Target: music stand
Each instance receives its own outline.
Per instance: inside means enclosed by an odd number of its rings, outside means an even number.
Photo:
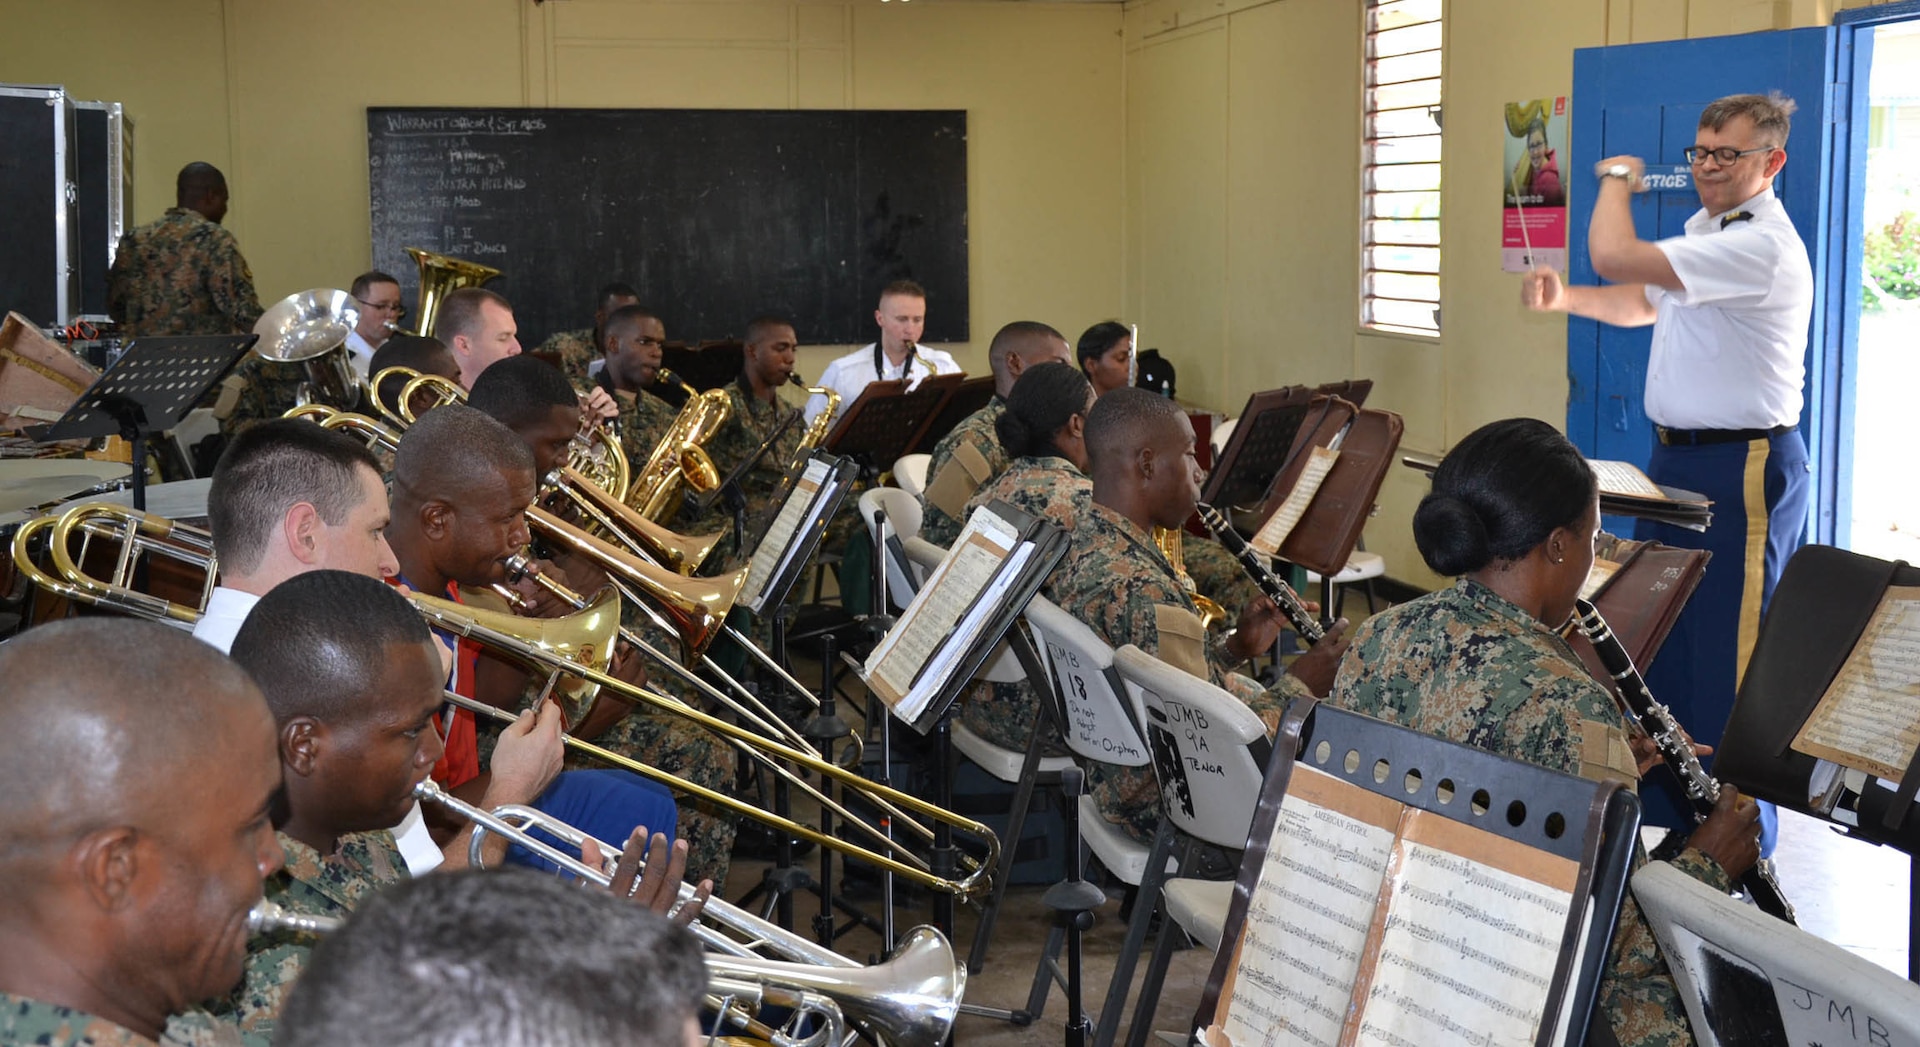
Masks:
[[[1296,435],[1306,417],[1312,391],[1301,385],[1255,393],[1249,399],[1210,476],[1202,500],[1229,513],[1234,506],[1259,504],[1286,463]]]
[[[903,379],[871,382],[835,424],[824,442],[829,451],[845,456],[861,456],[875,472],[889,466],[915,444],[956,388],[966,379],[962,374],[929,376],[909,391]]]
[[[177,426],[207,391],[227,375],[259,339],[256,334],[141,338],[129,343],[122,356],[51,425],[33,428],[28,434],[39,443],[117,435],[132,444],[132,500],[135,510],[145,511],[145,462],[148,437]]]
[[[976,378],[970,378],[960,384],[910,448],[908,453],[931,453],[937,443],[966,418],[987,406],[995,394],[995,380],[990,374]]]

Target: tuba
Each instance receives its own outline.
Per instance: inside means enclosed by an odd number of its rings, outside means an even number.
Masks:
[[[321,403],[347,411],[357,408],[366,391],[351,364],[345,342],[360,317],[350,293],[335,289],[315,288],[286,297],[262,314],[252,329],[259,338],[252,352],[271,363],[303,363],[307,377],[296,393],[296,404]]]
[[[433,335],[438,310],[446,295],[458,289],[480,286],[500,274],[500,270],[477,263],[454,258],[414,247],[406,247],[405,252],[415,260],[419,271],[418,327],[416,331],[401,331],[408,334]]]
[[[721,475],[702,447],[732,418],[732,402],[724,388],[693,394],[641,469],[634,475],[625,502],[642,515],[663,524],[677,514],[687,487],[705,493],[720,487]]]

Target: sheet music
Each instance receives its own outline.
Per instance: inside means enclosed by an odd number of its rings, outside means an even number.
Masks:
[[[1399,805],[1302,764],[1295,767],[1251,902],[1223,1029],[1232,1044],[1297,1044],[1332,1047],[1338,1043],[1394,840]],[[1372,811],[1371,822],[1331,807]]]
[[[963,615],[986,590],[1019,541],[1018,531],[984,506],[976,510],[950,552],[915,597],[900,620],[875,649],[864,666],[868,680],[888,703],[896,706],[906,696],[923,668]]]
[[[1589,465],[1593,469],[1600,492],[1605,494],[1664,500],[1670,500],[1667,494],[1639,468],[1625,461],[1589,460]]]
[[[894,713],[908,721],[915,721],[940,692],[957,667],[956,663],[974,647],[1005,594],[1014,584],[1034,550],[1033,542],[1021,542],[963,617],[942,642],[932,658],[916,676],[908,692],[894,707]]]
[[[1405,834],[1391,864],[1389,896],[1383,931],[1353,1044],[1385,1046],[1455,1042],[1531,1045],[1540,1026],[1558,961],[1578,864],[1552,857],[1490,833],[1424,812],[1409,810]]]
[[[1905,776],[1907,765],[1920,741],[1920,587],[1890,587],[1845,663],[1792,743],[1795,750],[1897,782]]]
[[[1268,556],[1275,556],[1301,518],[1339,457],[1338,450],[1316,446],[1311,451],[1297,482],[1282,503],[1256,533],[1251,542],[1254,549]]]
[[[825,459],[813,458],[807,464],[800,478],[756,548],[749,562],[748,576],[736,601],[752,608],[768,581],[777,576],[779,567],[798,529],[831,469]]]
[[[1588,575],[1581,587],[1579,594],[1580,599],[1590,600],[1618,571],[1623,564],[1596,555]]]

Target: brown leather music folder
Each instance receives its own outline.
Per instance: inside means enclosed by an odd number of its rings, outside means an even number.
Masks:
[[[1590,598],[1639,670],[1644,672],[1654,659],[1691,596],[1700,584],[1711,554],[1707,551],[1674,547],[1655,542],[1621,542],[1614,551],[1623,556],[1620,565]],[[1617,693],[1613,679],[1584,635],[1576,628],[1569,637],[1569,642],[1595,679]]]
[[[1285,469],[1278,475],[1257,515],[1264,521],[1281,506],[1308,466],[1311,448],[1337,446],[1339,455],[1298,521],[1279,548],[1280,557],[1329,577],[1345,568],[1374,506],[1385,475],[1392,463],[1404,430],[1403,419],[1392,412],[1360,408],[1340,398],[1315,396],[1308,406],[1308,424],[1298,432]]]

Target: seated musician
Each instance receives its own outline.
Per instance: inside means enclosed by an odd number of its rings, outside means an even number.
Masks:
[[[937,545],[949,546],[959,534],[965,520],[959,508],[981,487],[1003,472],[1012,456],[1004,450],[995,428],[1017,379],[1029,368],[1048,361],[1069,361],[1072,355],[1063,336],[1049,325],[1031,321],[1015,321],[999,329],[989,346],[989,361],[995,384],[994,395],[987,405],[964,419],[936,443],[928,466],[921,536]]]
[[[1114,390],[1131,386],[1134,351],[1131,328],[1116,321],[1105,321],[1092,326],[1080,336],[1075,351],[1079,365],[1093,384],[1097,395],[1103,395]]]
[[[262,881],[282,865],[270,822],[270,804],[280,785],[271,717],[255,683],[227,658],[171,628],[122,618],[92,617],[46,623],[0,647],[0,892],[0,1045],[136,1045],[209,1041],[163,1034],[171,1015],[191,1030],[210,1025],[196,1002],[230,990],[243,977],[247,911],[262,897]]]
[[[765,446],[765,451],[737,481],[745,505],[746,534],[749,541],[767,523],[786,476],[797,455],[806,428],[798,410],[782,399],[779,391],[791,382],[798,339],[791,321],[781,316],[763,315],[748,322],[741,374],[726,389],[732,409],[728,420],[703,447],[724,480]],[[714,498],[704,510],[684,506],[674,526],[683,533],[702,534],[731,528],[732,510],[725,498]],[[714,551],[714,558],[724,563],[732,547],[730,538]]]
[[[535,351],[557,363],[575,388],[584,393],[593,388],[594,380],[592,364],[599,359],[605,345],[605,324],[613,313],[622,308],[638,304],[640,298],[634,288],[624,282],[612,282],[602,286],[595,297],[594,327],[553,333]]]
[[[580,427],[581,411],[577,398],[559,370],[538,357],[526,356],[495,364],[476,382],[468,405],[502,423],[524,441],[533,454],[536,474],[543,477],[567,461],[572,435]],[[595,743],[721,793],[733,792],[734,750],[710,732],[671,713],[648,707],[635,709],[595,737]],[[692,846],[694,875],[724,885],[735,833],[733,818],[705,809],[697,798],[683,796],[679,801],[681,835]],[[623,623],[669,657],[680,651],[680,639],[660,628],[640,607],[622,606]],[[560,558],[560,569],[575,592],[592,593],[605,583],[605,575],[596,567],[573,556]],[[649,686],[693,703],[698,697],[667,669],[645,658]],[[608,697],[600,705],[614,710],[621,707]]]
[[[1083,373],[1062,360],[1033,365],[1014,385],[995,423],[996,443],[1012,456],[1011,465],[969,498],[961,518],[969,517],[975,509],[998,499],[1052,522],[1073,536],[1090,510],[1093,485],[1086,475],[1085,420],[1095,398]],[[1011,682],[976,681],[967,693],[961,712],[961,722],[981,737],[1004,748],[1024,751],[1041,720],[1039,695],[1026,680]],[[1067,750],[1055,731],[1049,731],[1044,744],[1046,754],[1061,754]]]
[[[430,411],[408,429],[396,454],[388,538],[401,569],[395,581],[417,592],[460,602],[463,589],[483,589],[508,580],[505,561],[522,551],[530,539],[524,515],[536,493],[533,456],[515,433],[480,412],[456,403]],[[673,801],[663,788],[626,771],[563,772],[530,804],[603,840],[623,839],[639,823],[664,830],[675,823]],[[481,770],[475,720],[470,711],[456,710],[443,719],[442,734],[447,749],[434,774],[436,781],[460,798],[476,804],[490,799],[491,775]],[[496,666],[474,641],[443,635],[448,642],[458,639],[450,687],[463,695],[506,705],[519,696],[526,675],[509,675],[484,689],[478,677]],[[558,716],[544,706],[534,728],[557,766],[561,757]],[[614,661],[614,674],[631,680],[638,675],[638,660],[627,658]],[[509,861],[534,861],[515,847]],[[524,579],[519,583],[531,597],[535,590]]]
[[[452,353],[459,369],[459,385],[470,390],[474,381],[490,364],[522,353],[512,307],[507,299],[495,292],[477,286],[453,290],[441,300],[435,325],[435,334]]]
[[[1199,491],[1194,432],[1184,411],[1173,401],[1144,390],[1124,388],[1100,397],[1088,415],[1084,433],[1093,485],[1091,505],[1074,536],[1070,551],[1047,581],[1051,599],[1115,648],[1130,644],[1239,696],[1275,731],[1286,701],[1307,692],[1325,694],[1344,648],[1345,619],[1328,628],[1323,639],[1293,663],[1272,693],[1231,669],[1272,646],[1285,618],[1264,595],[1241,608],[1235,631],[1211,640],[1202,627],[1193,600],[1151,538],[1153,527],[1179,527],[1193,514]],[[1095,764],[1088,777],[1099,811],[1142,843],[1150,840],[1158,823],[1159,793],[1150,769]]]
[[[287,866],[266,881],[266,898],[293,914],[339,917],[350,912],[375,891],[407,878],[392,836],[387,830],[414,804],[413,788],[427,778],[444,749],[435,725],[444,673],[439,647],[421,616],[393,588],[359,574],[317,569],[290,579],[262,598],[234,641],[232,658],[260,684],[276,727],[284,787],[275,818]],[[264,1043],[273,1036],[285,997],[306,964],[312,936],[283,931],[255,936],[248,946],[245,982],[208,1006],[213,1016],[236,1027],[249,1041]],[[494,786],[504,794],[533,796],[558,769],[557,759],[517,767],[521,780],[510,785],[500,756],[519,739],[508,737],[496,752]],[[496,864],[507,849],[504,839],[486,835],[487,864]],[[655,881],[664,880],[669,867],[666,836],[655,837],[655,853],[662,859]],[[459,865],[464,865],[474,827],[468,824],[457,835]],[[637,855],[647,843],[638,829],[620,843]],[[653,883],[646,901],[660,905],[660,884]],[[665,902],[678,892],[676,879]]]
[[[459,366],[452,353],[439,339],[430,336],[396,335],[384,343],[373,355],[369,368],[369,378],[391,367],[405,367],[422,374],[434,374],[457,383],[460,377]],[[390,376],[374,393],[389,412],[398,413],[397,399],[406,383],[403,375]],[[416,390],[412,406],[415,414],[423,413],[439,400],[426,390]]]
[[[355,1042],[399,1047],[486,1043],[510,1047],[574,1047],[586,1044],[617,1044],[626,1047],[696,1047],[706,1039],[699,1033],[698,1006],[708,983],[700,949],[692,935],[672,922],[597,892],[577,890],[549,878],[512,871],[435,877],[382,891],[359,909],[347,925],[320,944],[286,1010],[277,1042],[281,1047],[332,1047]]]
[[[917,345],[924,329],[926,310],[926,291],[912,280],[895,280],[882,289],[874,317],[881,331],[879,340],[831,362],[822,373],[819,384],[842,394],[835,417],[844,412],[873,381],[907,379],[909,389],[931,375],[961,373],[961,369],[950,353]],[[826,397],[816,395],[808,400],[805,409],[809,423],[826,408]]]
[[[1414,518],[1414,539],[1431,570],[1458,579],[1454,586],[1376,614],[1357,630],[1328,701],[1455,741],[1572,774],[1635,781],[1657,755],[1636,759],[1614,700],[1554,630],[1571,619],[1576,597],[1591,568],[1599,515],[1595,477],[1581,453],[1547,423],[1532,419],[1509,419],[1482,426],[1445,456]],[[1691,1043],[1685,1012],[1647,925],[1630,897],[1624,905],[1597,1006],[1624,1047]],[[1694,832],[1689,849],[1673,860],[1684,872],[1723,890],[1758,859],[1756,806],[1726,786],[1714,814]]]
[[[405,312],[398,280],[386,272],[371,270],[356,277],[348,290],[358,307],[359,317],[355,327],[347,335],[346,344],[354,371],[362,380],[374,373],[370,363],[378,349],[389,340]]]
[[[600,344],[605,363],[592,383],[612,396],[618,408],[617,424],[624,451],[633,469],[639,470],[674,423],[678,411],[655,392],[655,382],[662,368],[662,347],[666,338],[663,323],[657,315],[645,307],[635,304],[622,306],[604,319]]]

